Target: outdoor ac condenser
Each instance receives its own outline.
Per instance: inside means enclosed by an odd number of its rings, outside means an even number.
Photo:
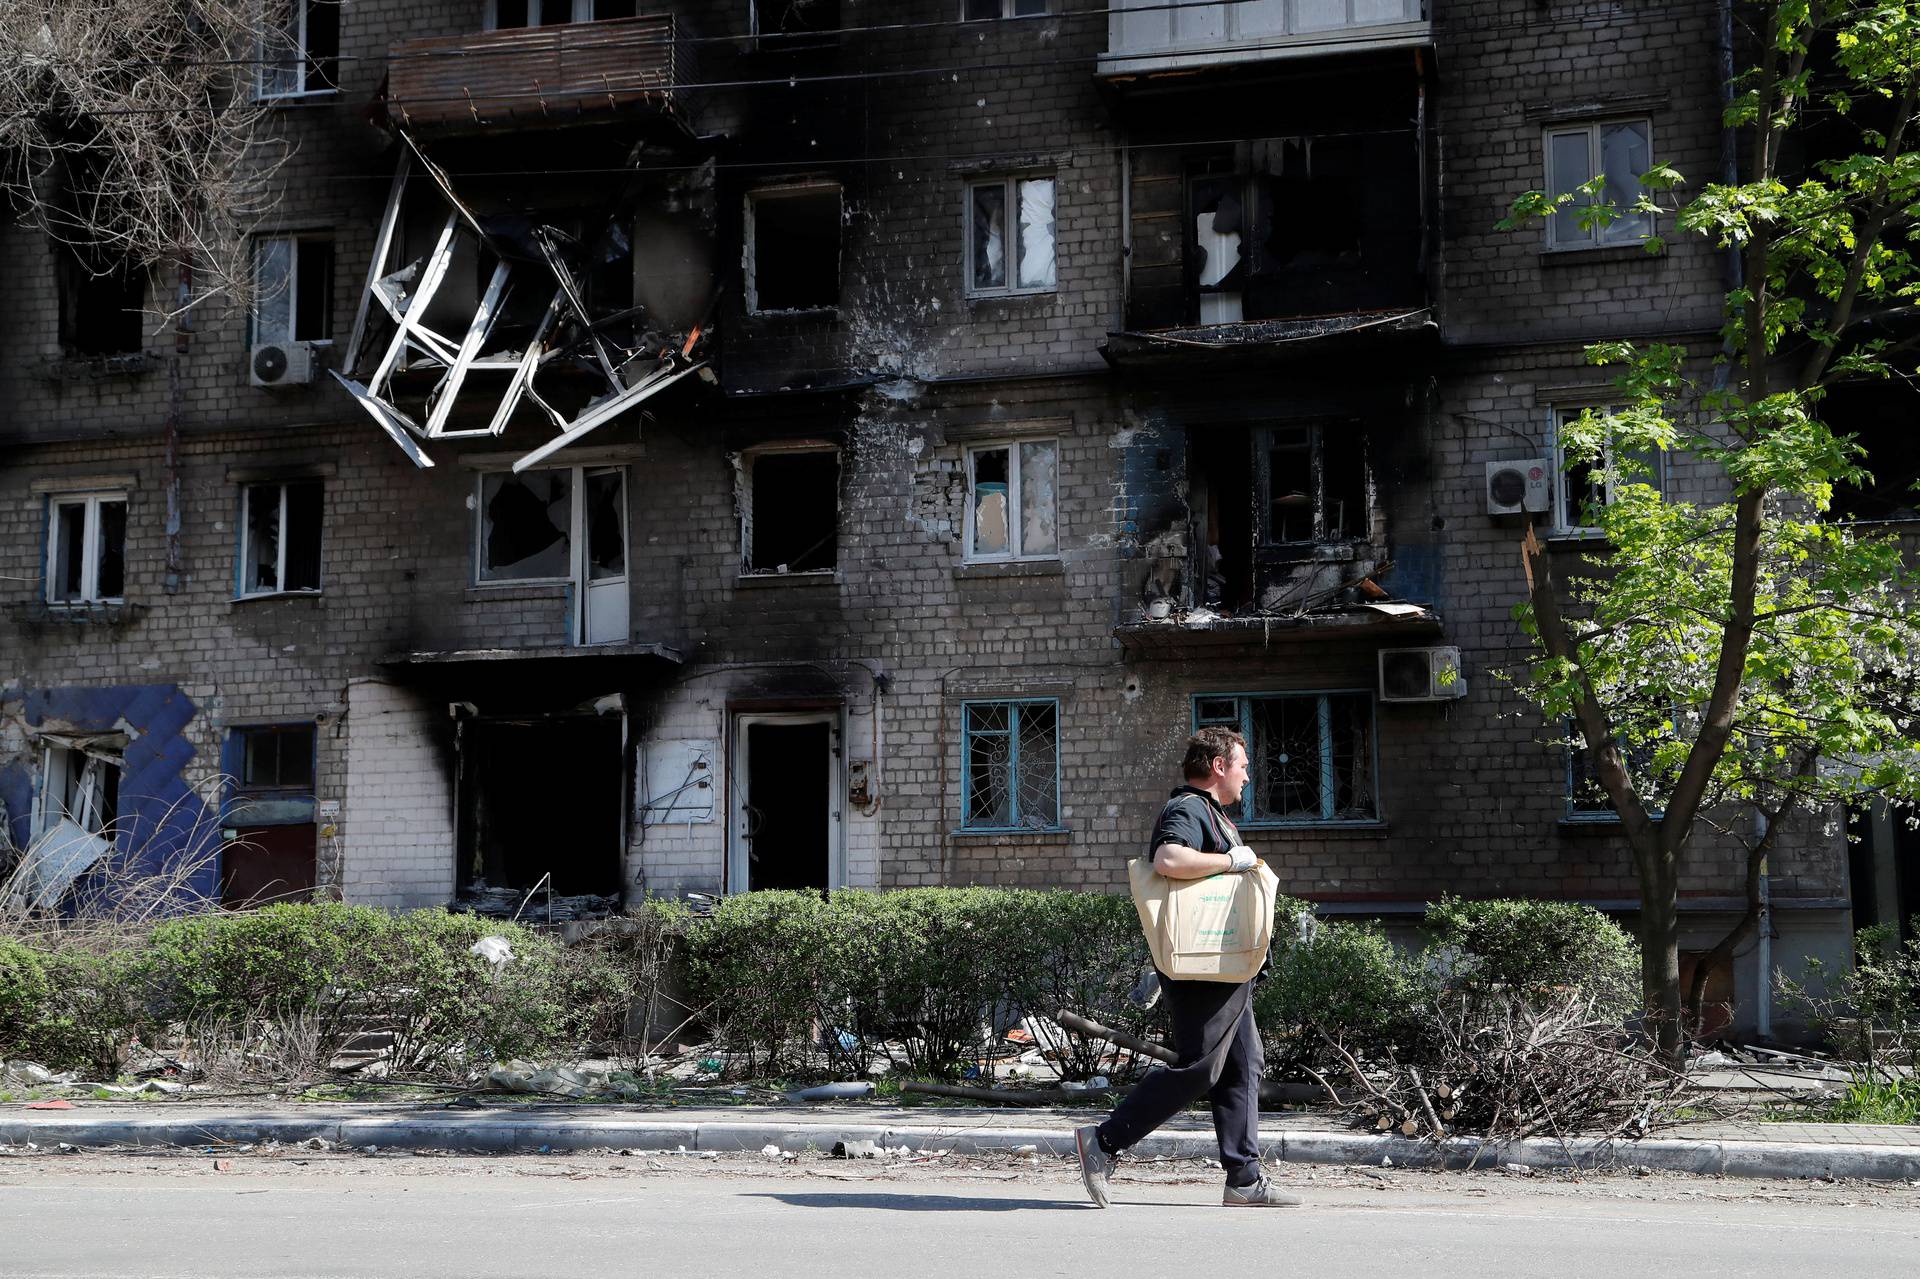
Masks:
[[[1379,652],[1378,697],[1383,703],[1422,703],[1454,700],[1464,697],[1467,691],[1466,682],[1460,673],[1460,650],[1452,645],[1431,647],[1384,649]]]
[[[274,388],[309,385],[313,380],[314,366],[311,346],[304,342],[275,342],[255,345],[250,352],[249,372],[251,384],[258,387]]]
[[[1486,466],[1486,491],[1489,516],[1545,512],[1550,509],[1552,469],[1549,460],[1537,458],[1488,462]]]

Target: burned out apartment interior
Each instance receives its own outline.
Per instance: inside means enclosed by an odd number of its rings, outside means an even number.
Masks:
[[[565,922],[616,912],[642,895],[981,882],[1115,889],[1193,726],[1232,724],[1253,748],[1241,826],[1299,897],[1404,927],[1441,893],[1564,896],[1628,917],[1635,906],[1623,840],[1560,730],[1533,719],[1493,674],[1517,652],[1518,536],[1529,525],[1578,554],[1589,485],[1557,467],[1555,423],[1606,396],[1582,344],[1650,324],[1646,296],[1704,352],[1718,323],[1718,262],[1677,253],[1649,268],[1638,244],[1490,231],[1506,201],[1530,184],[1566,190],[1624,154],[1692,161],[1719,146],[1710,22],[1661,23],[1647,65],[1618,84],[1579,57],[1607,34],[1560,13],[1468,0],[1261,0],[1188,6],[1036,0],[676,4],[604,0],[298,0],[295,55],[262,78],[310,159],[288,167],[289,200],[254,240],[260,295],[245,320],[192,333],[184,427],[168,445],[152,305],[164,282],[4,233],[11,258],[46,257],[47,311],[6,357],[10,601],[0,679],[0,796],[15,849],[67,832],[34,891],[51,907],[121,844],[160,858],[210,850],[204,890],[236,905],[311,894]],[[1844,952],[1851,922],[1907,915],[1920,871],[1901,824],[1861,813],[1878,835],[1842,850],[1817,838],[1781,857],[1778,954]],[[1848,410],[1874,436],[1875,490],[1847,496],[1853,519],[1909,520],[1914,467],[1886,390],[1860,388]],[[1512,53],[1487,27],[1574,48],[1572,75],[1490,76]],[[1732,889],[1702,881],[1689,946],[1709,946]],[[1729,993],[1750,1020],[1765,995],[1748,958]]]

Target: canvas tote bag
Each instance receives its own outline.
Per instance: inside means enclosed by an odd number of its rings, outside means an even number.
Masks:
[[[1218,874],[1202,879],[1178,880],[1159,875],[1150,856],[1132,859],[1128,865],[1130,888],[1157,969],[1170,978],[1238,983],[1252,979],[1264,963],[1272,938],[1278,886],[1277,876],[1262,860],[1247,872]]]

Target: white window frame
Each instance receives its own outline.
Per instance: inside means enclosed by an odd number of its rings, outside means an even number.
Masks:
[[[977,18],[968,16],[968,0],[961,0],[961,21],[966,22],[977,22],[1050,16],[1052,12],[1052,0],[997,0],[999,13],[992,17],[983,17]],[[1024,13],[1017,12],[1022,2],[1029,3],[1038,3],[1038,12]]]
[[[838,446],[828,442],[804,441],[763,446],[742,451],[735,460],[739,475],[737,524],[739,529],[740,576],[755,578],[810,578],[831,577],[839,571],[840,550],[839,535],[844,532],[842,494],[845,475],[845,461]],[[840,482],[833,496],[836,524],[835,564],[825,568],[798,570],[783,574],[770,569],[755,569],[752,565],[752,547],[754,531],[753,500],[756,468],[761,460],[770,456],[793,456],[807,454],[832,454],[838,463]]]
[[[966,182],[962,213],[964,251],[963,278],[968,297],[1030,296],[1057,292],[1059,272],[1059,183],[1054,173],[1036,173],[975,178]],[[1045,181],[1052,184],[1054,192],[1054,221],[1051,235],[1054,261],[1053,279],[1045,285],[1019,286],[1021,243],[1019,212],[1020,187],[1031,181]],[[1002,188],[1007,221],[1006,236],[1008,254],[1005,286],[979,287],[974,284],[974,191],[995,186]]]
[[[239,557],[236,576],[236,598],[253,599],[289,595],[317,595],[322,593],[322,586],[285,588],[288,542],[288,490],[292,483],[310,482],[321,485],[321,539],[324,546],[325,481],[293,477],[284,480],[269,480],[241,485],[241,501],[239,521]],[[277,490],[278,516],[274,587],[249,589],[246,583],[248,569],[251,564],[251,511],[256,492],[270,488]]]
[[[844,256],[843,235],[836,235],[835,250],[836,299],[832,302],[792,308],[764,309],[759,305],[757,282],[757,203],[763,199],[791,198],[802,194],[832,191],[839,203],[839,223],[844,228],[845,208],[845,191],[842,183],[831,181],[803,181],[764,186],[748,192],[744,197],[744,220],[742,254],[744,293],[747,312],[754,315],[800,315],[832,313],[838,309],[840,277]]]
[[[74,739],[42,740],[40,786],[32,816],[32,831],[36,838],[64,818],[114,844],[118,818],[103,820],[101,811],[105,800],[104,769],[117,770],[124,782],[124,758]],[[64,797],[70,783],[76,793],[79,811],[69,811]]]
[[[562,575],[489,579],[482,576],[485,547],[485,482],[489,477],[514,475],[509,467],[489,467],[476,473],[473,484],[473,527],[471,537],[472,556],[469,585],[477,590],[508,589],[538,585],[572,585],[583,580],[586,554],[586,479],[589,474],[618,469],[622,474],[623,522],[622,534],[627,540],[628,581],[632,584],[631,476],[623,463],[592,463],[566,466],[534,467],[520,474],[527,475],[558,471],[569,474],[569,544],[568,571]]]
[[[1569,124],[1549,124],[1541,131],[1544,191],[1551,197],[1558,193],[1553,160],[1553,141],[1558,136],[1584,134],[1587,140],[1588,167],[1595,168],[1600,165],[1600,132],[1602,128],[1619,125],[1639,125],[1644,129],[1650,166],[1656,153],[1652,122],[1649,117],[1628,117]],[[1550,214],[1545,217],[1546,246],[1549,251],[1571,251],[1641,245],[1656,232],[1656,220],[1649,214],[1646,232],[1633,234],[1615,230],[1625,224],[1625,216],[1605,227],[1582,233],[1582,239],[1562,241],[1556,229],[1556,216]],[[1600,175],[1595,171],[1568,185],[1576,187]]]
[[[313,231],[257,235],[253,237],[249,270],[255,298],[249,312],[249,347],[284,339],[262,336],[260,330],[259,301],[262,287],[261,268],[263,250],[270,244],[285,243],[289,246],[287,279],[284,288],[288,326],[287,343],[302,343],[314,347],[331,347],[334,339],[330,336],[322,338],[300,338],[295,333],[299,312],[300,253],[303,243],[325,243],[334,257],[334,270],[338,269],[337,247],[330,232]],[[331,320],[332,297],[327,300],[328,315]],[[329,322],[328,333],[333,330]]]
[[[1565,451],[1562,439],[1564,424],[1591,410],[1596,413],[1617,411],[1614,405],[1578,405],[1574,406],[1555,406],[1549,409],[1548,430],[1548,446],[1553,474],[1553,527],[1557,534],[1573,536],[1595,536],[1599,531],[1596,526],[1578,523],[1579,511],[1569,490]],[[1653,487],[1666,493],[1666,460],[1664,452],[1655,452],[1652,480]],[[1604,471],[1611,472],[1614,459],[1612,429],[1596,463]],[[1602,482],[1600,505],[1609,505],[1613,500],[1611,480]]]
[[[966,487],[964,515],[964,563],[1046,562],[1060,560],[1065,537],[1059,494],[1064,455],[1058,437],[1036,436],[978,442],[968,445],[964,452]],[[1054,550],[1029,554],[1024,551],[1024,499],[1019,451],[1024,445],[1053,444],[1055,453],[1055,485]],[[975,548],[975,456],[992,451],[1009,451],[1008,509],[1009,523],[1009,550],[1004,553],[978,553]]]
[[[99,580],[100,558],[100,507],[109,503],[129,504],[126,491],[54,493],[48,499],[45,572],[43,597],[50,607],[77,607],[92,604],[124,604],[124,570],[122,595],[101,596]],[[77,505],[85,508],[82,524],[82,566],[80,596],[72,599],[55,599],[54,594],[60,556],[62,523],[58,516],[61,508]],[[125,535],[123,530],[122,563],[126,558]]]
[[[578,24],[594,21],[595,0],[572,0],[570,23]],[[499,30],[498,21],[498,0],[487,0],[483,20],[483,29],[487,31]],[[507,28],[511,30],[529,29],[533,28]]]
[[[282,91],[268,88],[269,75],[280,65],[272,59],[272,50],[263,45],[260,68],[255,83],[256,100],[278,102],[334,96],[340,92],[339,86],[304,87]],[[315,59],[310,57],[307,31],[310,0],[290,0],[292,60],[299,66],[298,78],[303,84],[314,68]],[[337,62],[340,53],[336,48],[334,56]],[[343,17],[347,6],[340,5]]]

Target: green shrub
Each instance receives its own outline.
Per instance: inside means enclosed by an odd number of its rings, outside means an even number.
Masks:
[[[1844,1093],[1829,1103],[1825,1116],[1830,1122],[1909,1125],[1920,1124],[1920,1080],[1912,1077],[1880,1078],[1862,1076],[1856,1078]]]
[[[711,915],[694,921],[688,931],[688,980],[692,1003],[703,1010],[722,1046],[742,1059],[736,1065],[746,1073],[774,1070],[803,1061],[808,1034],[821,1008],[822,978],[835,964],[825,902],[818,894],[794,891],[763,891],[721,897]]]
[[[1469,901],[1449,896],[1429,906],[1425,924],[1435,946],[1430,954],[1436,970],[1453,991],[1475,997],[1503,994],[1530,999],[1574,989],[1593,999],[1602,1016],[1624,1019],[1639,1005],[1640,961],[1637,941],[1601,912],[1573,903],[1524,899]]]
[[[1407,1048],[1418,1036],[1419,1012],[1428,995],[1423,970],[1372,925],[1327,922],[1300,929],[1297,922],[1310,906],[1282,899],[1269,977],[1255,989],[1254,1007],[1270,1075],[1299,1078],[1308,1070],[1341,1070],[1346,1065],[1334,1045],[1362,1061]]]
[[[139,1029],[140,1011],[134,995],[135,971],[129,955],[121,951],[98,955],[75,949],[38,949],[13,940],[0,939],[0,1060],[25,1059],[58,1071],[75,1069],[109,1079],[117,1075],[120,1052]]]
[[[1130,997],[1150,964],[1150,954],[1130,897],[1070,891],[1011,892],[1006,903],[1013,919],[1006,960],[1007,995],[1011,1008],[1039,1016],[1039,1046],[1055,1053],[1066,1077],[1080,1079],[1112,1071],[1103,1058],[1104,1042],[1062,1027],[1055,1031],[1051,1020],[1059,1009],[1073,1010],[1111,1028],[1150,1039],[1164,1036],[1165,1008],[1161,1002],[1148,1011]]]
[[[1920,1074],[1920,915],[1911,922],[1916,936],[1902,944],[1894,924],[1874,925],[1856,932],[1853,967],[1837,975],[1816,957],[1806,958],[1807,986],[1781,978],[1782,993],[1791,1002],[1807,1009],[1834,1045],[1856,1063],[1862,1078],[1877,1085]]]

